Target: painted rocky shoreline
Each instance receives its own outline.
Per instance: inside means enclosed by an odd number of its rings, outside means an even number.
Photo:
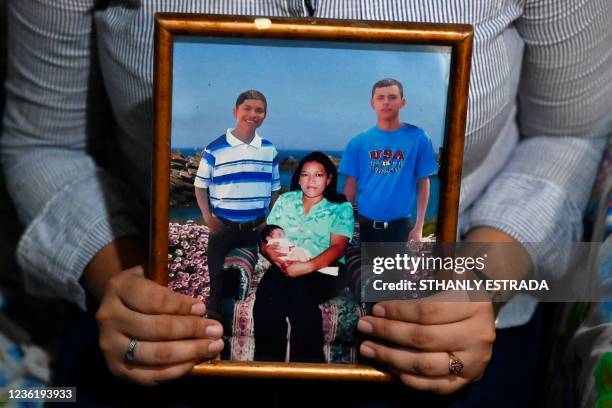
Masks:
[[[181,208],[197,206],[193,185],[202,154],[201,152],[193,156],[187,156],[178,151],[171,152],[170,163],[170,208]],[[292,173],[297,167],[300,159],[290,156],[281,160],[279,164],[280,171]],[[337,167],[340,161],[339,157],[329,156],[332,161]]]

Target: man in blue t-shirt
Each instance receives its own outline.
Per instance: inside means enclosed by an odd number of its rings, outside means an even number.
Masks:
[[[339,171],[347,176],[344,192],[350,201],[357,204],[359,215],[361,242],[401,242],[421,240],[430,187],[429,176],[437,172],[436,156],[430,139],[422,129],[400,121],[399,112],[405,105],[402,83],[394,79],[386,78],[377,82],[372,88],[371,105],[377,115],[377,125],[359,134],[350,140],[342,158]],[[412,223],[410,219],[415,200],[417,204],[416,222]]]

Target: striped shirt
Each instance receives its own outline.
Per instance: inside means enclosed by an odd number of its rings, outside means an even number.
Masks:
[[[266,216],[271,199],[271,193],[280,189],[280,182],[278,152],[272,143],[262,138],[257,134],[249,144],[242,142],[231,133],[232,129],[228,129],[226,133],[209,144],[205,149],[195,178],[194,185],[199,188],[208,188],[210,201],[215,215],[228,220],[242,222]]]
[[[85,307],[85,295],[79,280],[86,265],[98,251],[116,237],[146,235],[153,125],[153,53],[154,13],[165,11],[322,18],[463,23],[474,24],[475,32],[460,204],[461,232],[480,225],[500,229],[521,242],[543,243],[529,253],[541,277],[549,277],[561,272],[572,241],[581,239],[582,217],[609,127],[612,108],[612,2],[608,0],[311,0],[312,10],[304,0],[154,0],[101,2],[93,0],[9,0],[8,5],[9,55],[3,135],[0,141],[8,189],[26,229],[17,248],[17,259],[23,270],[25,283],[31,293],[67,298]],[[507,304],[500,316],[500,327],[521,324],[528,319],[536,303]],[[106,152],[102,146],[91,145],[93,141],[113,146],[103,162],[93,160],[90,151]]]

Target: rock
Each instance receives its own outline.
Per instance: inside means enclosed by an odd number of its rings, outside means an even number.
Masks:
[[[341,160],[340,158],[329,155],[328,156],[328,157],[332,162],[336,168],[339,166]]]
[[[199,161],[192,157],[185,157],[181,152],[171,152],[170,179],[170,196],[169,203],[171,207],[189,207],[196,206],[197,202],[195,197],[194,182],[197,171],[197,164],[195,168],[192,167],[195,162],[199,164]]]
[[[179,151],[174,151],[170,153],[171,160],[177,160],[179,159],[184,160],[184,155]]]
[[[299,163],[299,161],[295,158],[292,156],[287,157],[289,158],[283,159],[279,162],[279,167],[280,171],[288,171],[292,172],[296,170]]]
[[[199,164],[200,160],[193,157],[189,157],[186,162],[186,166],[190,168],[193,168],[197,170],[197,169],[199,166]]]
[[[195,156],[184,156],[181,152],[176,151],[171,152],[170,175],[170,207],[193,207],[198,205],[195,197],[194,182],[202,155],[202,152],[198,152]],[[296,157],[290,156],[281,160],[279,164],[280,171],[288,172],[292,173],[296,171],[299,161]],[[337,168],[340,162],[340,158],[332,156],[328,156]],[[286,188],[281,189],[284,192]]]

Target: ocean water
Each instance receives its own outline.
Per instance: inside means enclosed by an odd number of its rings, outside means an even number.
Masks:
[[[426,214],[426,220],[432,220],[437,218],[439,197],[440,188],[440,184],[438,176],[432,176],[430,179],[430,198]],[[178,208],[170,209],[170,221],[201,220],[201,212],[196,206],[195,208]],[[282,160],[291,157],[301,160],[307,154],[312,150],[279,150],[279,158]],[[203,150],[203,147],[195,148],[172,148],[172,151],[179,151],[187,156],[194,156]],[[288,171],[281,171],[281,187],[289,188],[291,182],[292,172]],[[346,176],[339,173],[338,182],[338,191],[342,193],[346,180]],[[342,158],[342,151],[321,151],[330,156]],[[416,215],[416,202],[411,214]]]
[[[293,150],[279,150],[279,157],[281,160],[292,156],[293,157],[299,160],[309,153],[313,150]],[[171,151],[178,151],[187,156],[194,156],[204,150],[204,147],[184,147],[180,148],[171,148]],[[321,151],[328,155],[340,158],[342,157],[343,151]]]
[[[293,157],[298,160],[300,160],[313,150],[279,150],[279,159],[281,160]],[[194,148],[172,148],[172,151],[178,151],[187,156],[194,156],[198,153],[203,151],[205,147],[196,147]],[[292,172],[288,171],[281,171],[281,185],[288,188],[291,182]],[[338,178],[338,191],[343,191],[346,180],[346,176],[340,174]],[[342,158],[342,151],[322,151],[327,155],[339,158]]]

